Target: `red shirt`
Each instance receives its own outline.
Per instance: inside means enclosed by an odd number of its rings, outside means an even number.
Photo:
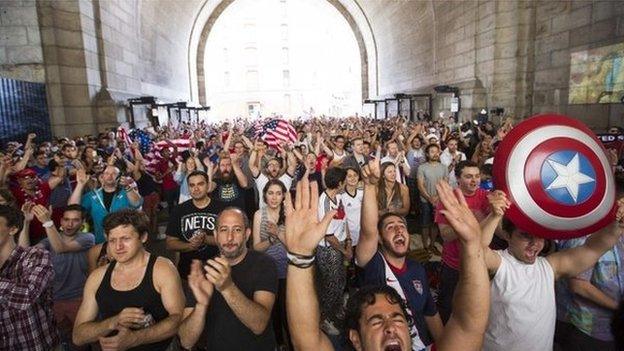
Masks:
[[[169,190],[175,189],[178,185],[173,178],[173,174],[177,165],[175,161],[163,158],[159,160],[156,166],[156,170],[160,173],[165,175],[162,179],[162,189],[166,191]],[[167,172],[170,168],[170,162],[173,163],[173,170],[167,174]]]
[[[479,188],[473,196],[464,196],[469,207],[476,216],[478,221],[483,220],[490,212],[489,202],[487,198],[488,192],[485,190]],[[460,251],[460,243],[458,239],[445,242],[444,241],[442,255],[442,262],[448,266],[457,270],[459,269]],[[439,211],[445,208],[440,201],[436,209],[435,220],[436,224],[449,224],[445,216]]]

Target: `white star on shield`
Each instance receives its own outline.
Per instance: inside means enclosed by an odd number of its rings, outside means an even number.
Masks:
[[[580,172],[580,166],[579,155],[577,152],[567,165],[561,164],[549,159],[547,160],[557,175],[556,179],[545,189],[548,190],[562,188],[566,188],[568,192],[576,204],[580,185],[595,181],[596,180],[587,175]]]

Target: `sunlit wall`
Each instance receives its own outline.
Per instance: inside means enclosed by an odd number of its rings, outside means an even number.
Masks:
[[[361,112],[361,79],[360,54],[353,32],[341,14],[325,0],[237,0],[226,9],[216,22],[208,37],[205,59],[206,88],[208,103],[211,107],[211,118],[226,119],[241,116],[262,116],[281,115],[287,117],[318,115],[348,116]]]

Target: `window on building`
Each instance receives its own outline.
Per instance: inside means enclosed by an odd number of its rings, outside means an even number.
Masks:
[[[259,78],[258,71],[256,70],[248,70],[246,74],[246,76],[247,90],[251,91],[254,90],[258,90],[259,86]]]
[[[283,47],[282,50],[282,64],[286,65],[289,64],[289,50],[287,47]]]
[[[280,29],[281,35],[281,39],[283,40],[287,40],[288,38],[288,25],[286,24],[281,24]]]
[[[283,70],[282,74],[283,82],[283,87],[286,88],[290,87],[290,74],[289,70]]]
[[[225,71],[224,74],[224,87],[229,87],[231,83],[231,78],[230,73],[229,71]]]
[[[245,62],[247,66],[256,66],[258,62],[258,59],[257,48],[253,47],[246,47],[244,50]]]

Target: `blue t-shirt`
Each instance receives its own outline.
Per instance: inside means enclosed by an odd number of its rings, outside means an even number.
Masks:
[[[425,322],[424,316],[433,316],[437,313],[437,309],[428,285],[427,275],[424,267],[417,262],[406,258],[406,267],[401,272],[393,271],[401,286],[406,297],[408,306],[411,312],[420,337],[424,344],[428,345],[433,342]],[[373,257],[364,268],[360,275],[359,280],[361,286],[376,285],[386,285],[385,269],[385,265],[381,254],[378,250]]]

